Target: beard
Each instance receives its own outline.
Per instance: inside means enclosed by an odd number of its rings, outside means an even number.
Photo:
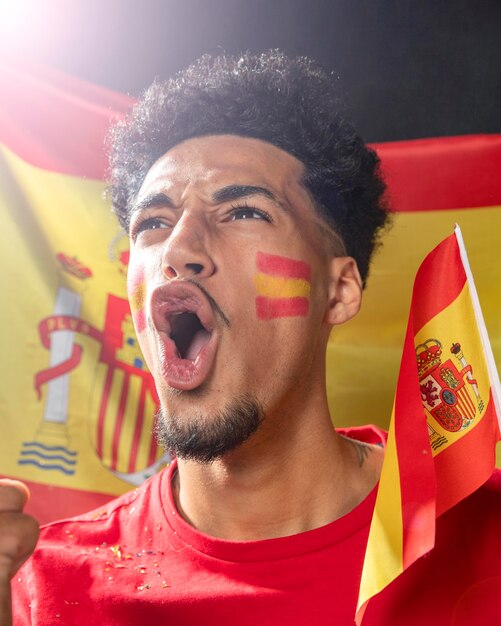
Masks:
[[[203,463],[210,463],[238,447],[250,438],[257,430],[264,418],[264,412],[261,406],[254,398],[247,396],[241,396],[209,418],[204,415],[192,415],[187,418],[170,414],[163,408],[158,412],[156,421],[155,434],[159,444],[178,458],[197,461]]]

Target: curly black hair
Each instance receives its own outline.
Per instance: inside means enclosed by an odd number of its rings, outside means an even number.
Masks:
[[[273,50],[257,55],[227,56],[213,57],[206,55],[165,83],[156,81],[145,93],[129,117],[117,124],[111,132],[110,189],[114,210],[124,228],[128,228],[129,212],[146,174],[153,164],[172,147],[187,139],[206,135],[231,134],[264,140],[290,153],[305,165],[305,173],[303,183],[313,198],[316,209],[326,222],[341,236],[348,254],[356,259],[364,284],[367,277],[370,259],[382,228],[389,218],[384,195],[385,185],[380,174],[379,159],[373,150],[367,147],[346,118],[344,105],[339,97],[336,76],[306,57],[289,58],[279,51]]]

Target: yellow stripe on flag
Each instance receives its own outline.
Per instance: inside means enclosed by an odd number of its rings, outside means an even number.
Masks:
[[[298,279],[270,276],[263,273],[257,273],[254,279],[255,284],[258,294],[262,296],[276,298],[309,297],[311,287],[309,281],[302,279]]]
[[[385,454],[385,460],[382,471],[368,542],[363,569],[357,609],[357,617],[362,618],[358,613],[368,600],[403,572],[403,538],[399,472],[394,424],[394,413],[392,415]]]

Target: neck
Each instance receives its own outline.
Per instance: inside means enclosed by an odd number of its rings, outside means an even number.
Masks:
[[[357,506],[377,484],[382,460],[382,448],[358,443],[341,436],[334,431],[326,404],[319,406],[317,402],[306,415],[303,411],[296,420],[290,416],[268,415],[258,433],[236,450],[210,464],[206,464],[180,459],[174,485],[174,497],[180,514],[193,526],[205,534],[229,540],[258,540],[291,535],[322,526],[341,517]]]

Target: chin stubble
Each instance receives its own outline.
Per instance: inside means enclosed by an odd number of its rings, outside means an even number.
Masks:
[[[179,458],[205,463],[209,463],[235,449],[249,439],[262,422],[264,414],[262,407],[255,399],[249,396],[243,396],[235,400],[213,415],[197,414],[182,417],[161,409],[157,415],[155,433],[159,444]]]

